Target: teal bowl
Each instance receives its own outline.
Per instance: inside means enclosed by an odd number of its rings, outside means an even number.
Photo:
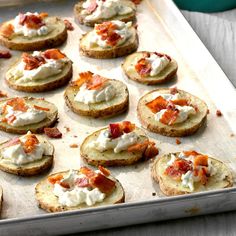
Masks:
[[[192,11],[207,12],[215,12],[228,10],[234,8],[236,8],[236,0],[174,0],[176,4],[180,9]]]

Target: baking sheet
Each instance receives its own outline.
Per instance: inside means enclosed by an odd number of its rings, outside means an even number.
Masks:
[[[13,51],[13,57],[9,60],[0,60],[0,78],[2,82],[0,87],[10,95],[43,97],[57,105],[59,112],[59,121],[58,128],[63,132],[63,138],[59,140],[51,140],[56,149],[54,167],[47,173],[37,177],[23,178],[1,172],[0,184],[4,191],[4,202],[2,214],[2,224],[7,219],[38,216],[48,214],[38,208],[34,196],[34,188],[35,184],[50,173],[73,168],[79,168],[83,163],[80,158],[79,149],[70,148],[69,144],[80,144],[88,134],[110,123],[125,120],[129,120],[140,125],[136,113],[137,101],[143,94],[156,88],[176,85],[180,88],[200,97],[207,102],[210,112],[207,123],[198,133],[190,137],[180,138],[182,144],[176,145],[175,138],[164,137],[160,135],[147,132],[150,137],[156,140],[157,145],[160,149],[160,154],[188,149],[193,149],[214,156],[223,161],[236,173],[236,137],[231,135],[236,131],[236,105],[228,101],[235,101],[236,95],[235,90],[221,70],[214,61],[196,36],[183,19],[179,17],[179,13],[171,1],[153,0],[144,0],[138,8],[137,17],[139,39],[140,41],[139,50],[145,50],[165,52],[177,60],[179,66],[178,77],[173,81],[161,86],[147,86],[139,84],[127,79],[122,72],[120,66],[123,58],[108,60],[97,60],[79,56],[78,44],[80,36],[91,28],[75,24],[73,17],[73,6],[77,1],[61,1],[46,2],[14,7],[0,8],[0,23],[13,17],[20,12],[33,11],[46,11],[51,15],[56,15],[71,20],[76,30],[68,32],[68,40],[61,48],[73,62],[74,80],[80,72],[89,70],[107,77],[120,80],[127,84],[130,94],[130,108],[128,112],[113,118],[104,120],[87,118],[76,115],[67,108],[64,102],[63,95],[64,87],[51,92],[36,94],[32,94],[14,91],[8,88],[4,81],[4,76],[7,69],[17,58],[22,53]],[[153,200],[157,203],[159,199],[172,200],[163,196],[159,191],[158,184],[152,181],[150,174],[150,161],[129,167],[110,168],[113,174],[123,184],[126,194],[126,202],[132,204]],[[0,132],[1,140],[12,137],[13,135]],[[220,109],[223,113],[223,118],[215,115],[216,109]],[[174,216],[172,211],[169,218]],[[190,194],[187,198],[191,198]]]

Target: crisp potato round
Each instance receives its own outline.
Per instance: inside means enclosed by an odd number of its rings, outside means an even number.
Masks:
[[[132,80],[136,81],[143,84],[152,85],[164,83],[169,81],[175,77],[178,67],[177,62],[172,58],[171,57],[171,61],[167,67],[162,70],[158,75],[154,76],[148,76],[142,77],[136,72],[134,63],[143,57],[143,53],[148,53],[144,51],[140,51],[142,52],[136,52],[126,57],[123,64],[122,63],[122,68],[127,77]]]
[[[116,181],[116,187],[114,191],[109,195],[101,202],[99,204],[99,202],[92,206],[88,206],[84,203],[74,207],[69,207],[61,205],[58,201],[58,197],[53,194],[53,184],[49,183],[48,179],[47,178],[41,181],[36,185],[35,190],[35,194],[37,202],[39,207],[47,211],[48,212],[58,212],[70,210],[76,210],[80,209],[96,207],[110,205],[119,203],[123,203],[125,198],[125,194],[124,190],[122,186],[118,180],[110,176],[112,180]],[[50,175],[51,176],[58,175],[56,174],[61,174],[64,176],[70,171],[63,171],[65,172],[61,172]]]
[[[108,79],[109,83],[111,83],[116,89],[116,95],[114,98],[107,102],[94,103],[89,104],[85,104],[81,102],[74,101],[74,99],[79,90],[80,87],[76,86],[70,85],[66,88],[64,95],[65,101],[68,107],[74,112],[80,115],[85,116],[90,116],[96,118],[109,117],[122,113],[128,109],[129,101],[129,94],[127,86],[122,82],[121,81]]]
[[[89,32],[82,36],[80,40],[80,53],[85,56],[98,59],[105,59],[121,57],[129,54],[137,50],[138,46],[138,36],[134,27],[131,28],[132,32],[132,35],[129,40],[127,40],[124,44],[110,48],[106,49],[102,48],[103,47],[95,46],[91,47],[90,44],[90,38],[92,34],[92,31]]]
[[[50,109],[45,113],[47,113],[47,117],[43,120],[41,122],[24,126],[15,127],[5,122],[0,121],[0,130],[10,133],[20,134],[24,134],[30,131],[33,133],[42,133],[45,127],[50,127],[54,125],[57,122],[58,118],[58,112],[57,107],[53,104],[45,100],[35,98],[31,97],[25,97],[26,103],[26,104],[31,105],[35,105]],[[4,99],[0,101],[0,109],[2,108],[5,103],[6,102],[12,98],[7,98],[9,99]],[[5,116],[5,115],[0,113],[0,120],[2,120]]]
[[[17,82],[17,80],[13,78],[11,74],[15,69],[19,62],[14,65],[7,71],[5,80],[9,87],[16,90],[21,91],[34,93],[35,92],[43,92],[55,89],[61,87],[69,82],[72,77],[73,71],[72,67],[72,63],[70,60],[65,66],[62,71],[61,73],[49,77],[41,80],[24,82]]]
[[[65,24],[63,20],[57,17],[47,17],[46,19],[45,17],[45,22],[49,24],[54,28],[48,35],[42,36],[37,36],[32,38],[28,38],[24,36],[20,35],[13,35],[12,37],[8,38],[4,37],[0,34],[0,44],[1,44],[6,47],[13,50],[26,51],[41,50],[41,49],[57,47],[65,42],[67,38],[67,30]],[[4,24],[11,23],[13,20],[3,23]]]
[[[102,165],[103,166],[114,166],[131,165],[140,161],[143,157],[143,153],[139,152],[133,152],[123,151],[119,153],[114,153],[114,151],[112,150],[107,150],[103,152],[101,152],[90,146],[91,142],[95,141],[98,137],[101,131],[107,128],[103,128],[93,133],[87,137],[85,139],[81,145],[80,148],[80,154],[81,156],[88,164],[96,166]],[[142,129],[136,127],[135,132],[137,132],[140,136],[138,142],[142,142],[148,139],[144,132],[143,133]]]
[[[178,137],[187,136],[192,134],[196,132],[204,123],[206,121],[208,108],[205,102],[197,97],[193,95],[182,90],[177,89],[181,96],[182,97],[187,99],[191,101],[191,104],[197,107],[198,111],[196,115],[192,115],[184,122],[171,125],[166,125],[160,122],[155,119],[155,115],[145,104],[149,102],[156,98],[152,95],[157,92],[161,94],[162,93],[170,93],[170,89],[166,88],[160,88],[162,89],[157,89],[150,92],[141,97],[138,103],[137,111],[139,119],[142,125],[147,129],[151,131],[165,136]]]
[[[105,21],[118,20],[125,22],[134,21],[136,13],[136,7],[134,3],[130,1],[126,0],[120,0],[121,4],[123,5],[130,6],[133,10],[134,8],[133,12],[130,13],[125,15],[117,15],[113,17],[108,19],[104,18],[102,18],[95,20],[87,20],[84,18],[88,15],[82,15],[81,12],[83,9],[83,7],[82,6],[85,1],[81,1],[77,3],[74,7],[74,12],[75,18],[80,24],[84,24],[88,26],[93,26],[96,24],[97,24],[101,23]]]
[[[41,143],[43,143],[44,146],[46,151],[45,155],[43,156],[41,160],[38,160],[30,163],[19,165],[12,163],[7,160],[2,158],[2,154],[1,153],[3,149],[3,146],[5,142],[0,144],[0,170],[4,171],[5,172],[21,176],[30,176],[37,175],[47,170],[52,166],[53,162],[54,148],[52,144],[44,137],[40,135],[37,135],[37,137]]]
[[[208,181],[206,185],[205,186],[196,181],[194,184],[194,191],[192,192],[187,188],[182,186],[181,182],[175,180],[168,176],[169,175],[164,174],[165,170],[167,167],[167,163],[171,158],[171,154],[176,155],[179,153],[169,153],[155,160],[155,161],[152,167],[151,174],[153,179],[158,182],[161,190],[164,194],[170,196],[186,194],[199,192],[202,191],[212,190],[226,188],[233,186],[233,179],[232,174],[228,167],[222,162],[212,157],[208,157],[211,161],[213,167],[216,168],[216,174],[212,176],[210,176]],[[224,177],[222,180],[222,176]]]

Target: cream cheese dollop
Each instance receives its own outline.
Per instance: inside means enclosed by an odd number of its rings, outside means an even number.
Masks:
[[[69,60],[66,56],[65,58],[55,60],[53,59],[49,59],[45,58],[46,63],[39,66],[38,68],[30,70],[24,70],[25,64],[22,60],[11,72],[10,70],[10,76],[11,76],[16,80],[16,84],[18,83],[36,81],[43,80],[47,79],[47,78],[61,73],[66,64],[67,64]],[[34,51],[32,55],[35,56],[42,56],[42,53],[38,51]]]
[[[4,160],[6,162],[12,163],[18,165],[20,165],[30,163],[39,160],[41,160],[45,151],[45,149],[42,143],[39,142],[39,143],[35,145],[35,148],[33,152],[29,153],[25,153],[25,152],[21,144],[18,144],[4,148],[3,149],[1,152],[1,156]],[[23,142],[25,142],[26,136],[32,133],[28,132],[27,134],[19,138]]]
[[[133,144],[137,143],[139,137],[137,133],[133,131],[134,132],[126,133],[122,134],[120,137],[113,139],[109,137],[110,135],[110,133],[108,129],[106,129],[101,131],[96,141],[92,142],[91,141],[90,147],[94,148],[100,151],[101,152],[103,152],[107,150],[112,149],[114,150],[114,153],[119,153],[119,152],[127,150],[129,146],[133,145]]]
[[[92,104],[102,102],[107,102],[114,98],[116,94],[116,90],[114,86],[112,84],[108,83],[105,82],[104,87],[103,85],[100,89],[94,90],[90,90],[86,88],[86,84],[84,83],[80,88],[74,99],[75,101],[80,102],[87,104]]]
[[[22,35],[28,38],[32,38],[38,36],[44,36],[49,34],[52,30],[53,29],[46,24],[42,26],[38,29],[33,29],[29,28],[25,25],[21,25],[20,22],[20,15],[16,16],[12,24],[13,24],[14,28],[14,33],[17,35]],[[23,15],[34,15],[39,16],[39,15],[36,11],[35,13],[27,12],[27,13]]]
[[[108,0],[102,1],[104,0],[96,0],[97,7],[91,14],[87,9],[91,4],[95,4],[93,0],[86,0],[88,1],[84,2],[82,6],[83,6],[84,10],[81,11],[82,16],[83,15],[87,15],[85,17],[85,21],[97,20],[102,19],[108,19],[118,15],[125,15],[133,12],[134,10],[132,7],[128,6],[125,5],[124,2],[120,2],[120,0]]]
[[[116,45],[117,46],[119,46],[125,43],[132,35],[132,31],[130,30],[132,25],[132,21],[127,23],[118,20],[112,21],[111,22],[117,26],[117,29],[114,31],[121,36]],[[112,46],[107,44],[106,40],[102,40],[102,39],[101,35],[97,34],[96,30],[93,30],[91,34],[90,35],[89,42],[91,47],[96,46],[98,46],[102,48],[112,48]]]
[[[71,170],[68,174],[62,181],[67,181],[65,182],[69,183],[70,187],[69,189],[64,188],[59,184],[55,183],[53,191],[54,195],[58,197],[58,199],[59,203],[65,206],[72,207],[84,203],[89,206],[91,206],[98,202],[102,202],[105,198],[105,194],[101,192],[98,188],[91,189],[87,187],[79,187],[75,185],[76,180],[85,176],[81,174],[78,175],[75,170]]]
[[[38,123],[45,119],[47,116],[46,112],[42,110],[38,110],[31,107],[30,106],[26,112],[18,111],[14,111],[12,107],[11,106],[7,106],[7,113],[6,118],[8,118],[13,115],[15,116],[15,120],[11,123],[11,125],[16,127],[28,125]]]

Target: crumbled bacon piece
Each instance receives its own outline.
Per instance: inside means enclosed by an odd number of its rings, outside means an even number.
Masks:
[[[13,98],[7,101],[4,105],[2,109],[2,114],[6,114],[7,112],[7,106],[11,106],[14,111],[19,111],[26,112],[28,109],[28,107],[25,102],[24,98],[16,97],[17,98]]]
[[[177,139],[175,140],[177,145],[180,145],[181,143],[180,139],[179,138],[175,138]]]
[[[92,187],[97,188],[103,193],[107,194],[108,195],[113,191],[116,186],[116,185],[115,181],[114,181],[99,173],[89,179],[89,182]]]
[[[44,128],[44,132],[47,136],[51,138],[57,138],[55,139],[60,138],[62,137],[62,133],[57,129],[59,128],[54,127],[52,128]]]
[[[223,115],[221,111],[219,110],[217,110],[216,113],[217,116],[220,117]]]
[[[50,109],[48,108],[42,107],[37,105],[33,105],[34,108],[38,110],[46,111],[50,111]]]
[[[3,98],[8,97],[7,93],[2,91],[1,89],[0,92],[0,98]]]
[[[130,123],[132,122],[126,121],[122,121],[124,122],[118,123],[109,124],[109,127],[110,137],[113,139],[120,137],[123,133],[128,133],[132,132],[135,128],[135,124]]]
[[[13,25],[8,23],[4,23],[0,28],[0,35],[1,35],[6,38],[10,38],[14,32],[14,27]]]
[[[60,183],[59,181],[59,185],[63,187],[64,188],[65,188],[69,189],[70,187],[69,183],[61,181]]]
[[[196,155],[194,159],[194,166],[195,168],[199,166],[206,166],[207,168],[208,164],[208,156],[206,155],[198,154],[200,155]]]
[[[207,168],[203,167],[201,168],[200,168],[198,172],[198,176],[202,185],[205,185],[208,181],[208,177]]]
[[[80,178],[76,179],[75,184],[76,186],[81,187],[89,187],[90,186],[89,181],[90,180],[86,177],[82,178]]]
[[[163,114],[161,118],[160,117],[160,122],[167,125],[170,125],[174,124],[174,123],[176,120],[178,116],[179,112],[179,110],[177,109],[167,109]]]
[[[103,175],[108,176],[110,175],[110,171],[106,168],[102,166],[98,166],[98,168]]]
[[[96,172],[95,172],[91,169],[87,167],[83,166],[85,167],[81,167],[80,169],[80,173],[85,175],[86,177],[90,178],[96,175]]]
[[[16,145],[21,143],[20,139],[18,137],[14,137],[14,138],[10,140],[4,144],[3,144],[2,148],[5,148]]]
[[[174,95],[179,92],[178,91],[177,87],[172,87],[170,88],[170,92],[173,96]]]
[[[149,142],[147,139],[146,141],[139,143],[134,144],[128,147],[127,151],[130,152],[139,152],[144,153],[147,148]]]
[[[37,68],[46,63],[45,59],[43,58],[45,57],[39,56],[33,56],[27,53],[23,53],[22,56],[22,60],[25,64],[24,70],[32,70]]]
[[[210,110],[208,108],[207,110],[207,114],[210,114]]]
[[[38,15],[42,18],[45,18],[49,16],[47,12],[42,12]]]
[[[11,58],[12,55],[11,55],[10,51],[6,50],[0,50],[0,58],[5,58],[6,59]]]
[[[46,50],[43,54],[43,56],[47,59],[49,59],[58,60],[66,57],[66,55],[62,53],[59,49],[50,49]]]
[[[75,144],[70,144],[70,148],[78,148],[78,144],[77,144],[73,143]]]
[[[193,150],[189,150],[191,151],[185,151],[183,152],[185,156],[189,157],[190,156],[194,156],[201,155],[201,154]]]
[[[43,18],[39,15],[32,14],[28,15],[24,15],[20,13],[20,24],[22,25],[26,25],[27,28],[32,29],[36,29],[36,30],[45,25],[44,21],[43,23]]]
[[[189,106],[190,105],[188,100],[186,99],[176,99],[178,100],[174,100],[172,101],[174,105],[185,106]]]
[[[150,75],[151,69],[152,71],[151,63],[147,60],[145,58],[141,58],[137,63],[135,66],[135,69],[140,76],[143,77]]]
[[[157,52],[154,52],[154,55],[155,53],[158,57],[162,58],[160,57],[165,57],[170,61],[171,61],[171,57],[169,55]]]
[[[22,145],[25,153],[31,153],[35,150],[35,146],[39,143],[39,141],[35,135],[33,134],[27,134],[26,136],[26,140]]]
[[[117,27],[114,23],[110,22],[104,22],[95,26],[95,30],[98,35],[100,35],[102,40],[106,41],[107,44],[111,46],[115,46],[121,38],[121,36],[114,31],[118,28]]]
[[[89,14],[93,13],[97,8],[98,6],[96,0],[94,0],[90,2],[90,4],[86,9],[86,10],[88,13]]]
[[[69,20],[65,19],[64,20],[65,25],[67,29],[67,30],[72,31],[74,30],[74,28],[72,24]]]
[[[55,174],[57,175],[50,176],[48,177],[48,181],[52,184],[58,183],[59,181],[63,179],[63,175],[61,174]]]
[[[137,5],[141,3],[143,1],[141,0],[131,0],[133,3]]]
[[[158,97],[151,101],[147,103],[146,104],[147,107],[154,113],[156,113],[162,110],[162,109],[166,109],[167,105],[168,105],[168,101],[163,98],[162,96],[158,96]]]

